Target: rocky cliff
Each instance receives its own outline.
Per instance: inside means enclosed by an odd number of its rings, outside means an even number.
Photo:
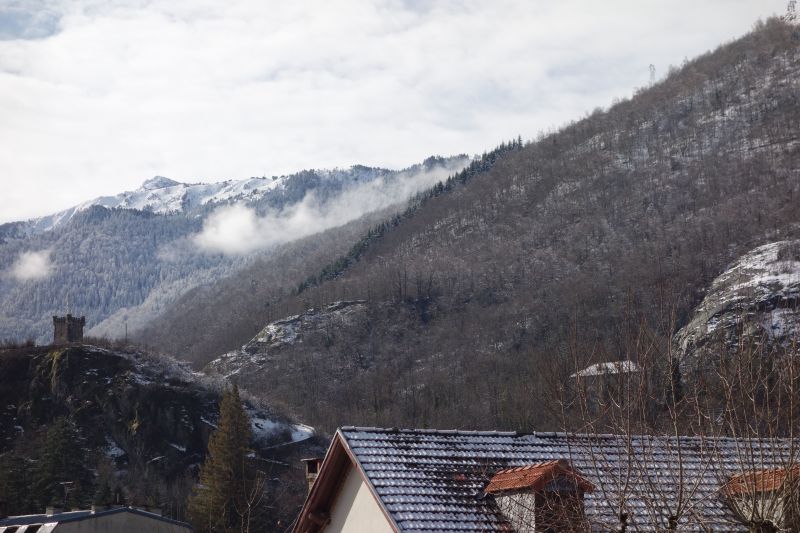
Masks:
[[[744,255],[714,280],[707,294],[695,311],[689,323],[679,331],[675,338],[675,344],[681,359],[681,373],[685,376],[691,376],[704,361],[738,349],[740,345],[747,344],[768,353],[773,350],[790,348],[800,340],[800,239],[770,243],[759,247]]]

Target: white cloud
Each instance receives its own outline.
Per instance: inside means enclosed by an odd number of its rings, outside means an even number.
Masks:
[[[747,31],[756,19],[784,10],[786,0],[612,1],[451,0],[439,2],[388,0],[310,0],[291,2],[184,0],[12,0],[11,8],[0,9],[0,163],[0,222],[48,213],[91,198],[134,187],[146,178],[160,173],[184,181],[294,172],[303,168],[347,167],[355,163],[402,168],[431,154],[478,153],[518,134],[526,138],[626,94],[649,79],[648,64],[655,63],[658,72]]]
[[[9,270],[9,275],[19,281],[26,281],[47,278],[52,272],[53,266],[50,259],[51,250],[45,249],[46,250],[22,252]]]
[[[432,170],[377,179],[353,188],[326,202],[320,202],[313,193],[307,194],[302,201],[285,209],[269,213],[260,218],[253,209],[238,204],[219,208],[205,220],[202,231],[193,237],[194,243],[203,250],[228,254],[244,254],[294,240],[345,224],[370,212],[399,204],[416,193],[429,188],[462,168],[465,161],[451,167],[437,167]]]

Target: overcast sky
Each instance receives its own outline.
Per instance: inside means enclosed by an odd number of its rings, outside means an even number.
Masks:
[[[46,214],[98,196],[133,189],[155,174],[189,182],[289,173],[306,168],[348,167],[354,163],[395,168],[408,166],[432,154],[478,153],[518,134],[528,139],[647,84],[651,62],[661,76],[673,65],[750,31],[755,20],[784,12],[786,0],[489,0],[285,1],[245,0],[0,0],[0,222]]]

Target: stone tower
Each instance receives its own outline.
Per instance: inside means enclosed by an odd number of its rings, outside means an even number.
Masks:
[[[83,338],[83,329],[85,325],[85,316],[75,317],[68,313],[65,317],[53,316],[54,335],[53,342],[54,345],[60,345],[78,342],[82,342]]]

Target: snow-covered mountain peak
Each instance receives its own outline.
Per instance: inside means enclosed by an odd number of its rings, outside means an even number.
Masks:
[[[114,195],[98,197],[61,212],[31,221],[31,232],[36,233],[51,230],[71,220],[73,216],[94,206],[100,206],[112,209],[116,208],[146,211],[158,214],[171,214],[190,211],[209,204],[225,203],[235,201],[255,201],[269,191],[285,181],[280,179],[252,178],[241,180],[230,180],[213,183],[182,183],[163,176],[156,176],[143,182],[139,188]]]
[[[243,202],[250,205],[259,203],[280,206],[287,202],[298,202],[307,191],[326,186],[330,192],[337,193],[349,187],[356,187],[370,181],[413,174],[439,167],[443,170],[460,170],[469,159],[462,155],[449,158],[433,157],[426,160],[424,164],[397,171],[356,165],[348,169],[306,170],[294,174],[271,177],[252,177],[238,180],[234,179],[209,183],[184,183],[159,175],[144,181],[139,188],[114,195],[98,197],[57,213],[28,221],[27,231],[31,234],[46,232],[67,223],[77,214],[95,206],[111,209],[127,209],[145,211],[162,215],[182,213],[204,215],[212,206]]]
[[[141,189],[148,190],[154,190],[161,189],[178,185],[181,185],[181,183],[163,176],[156,176],[143,182]]]

